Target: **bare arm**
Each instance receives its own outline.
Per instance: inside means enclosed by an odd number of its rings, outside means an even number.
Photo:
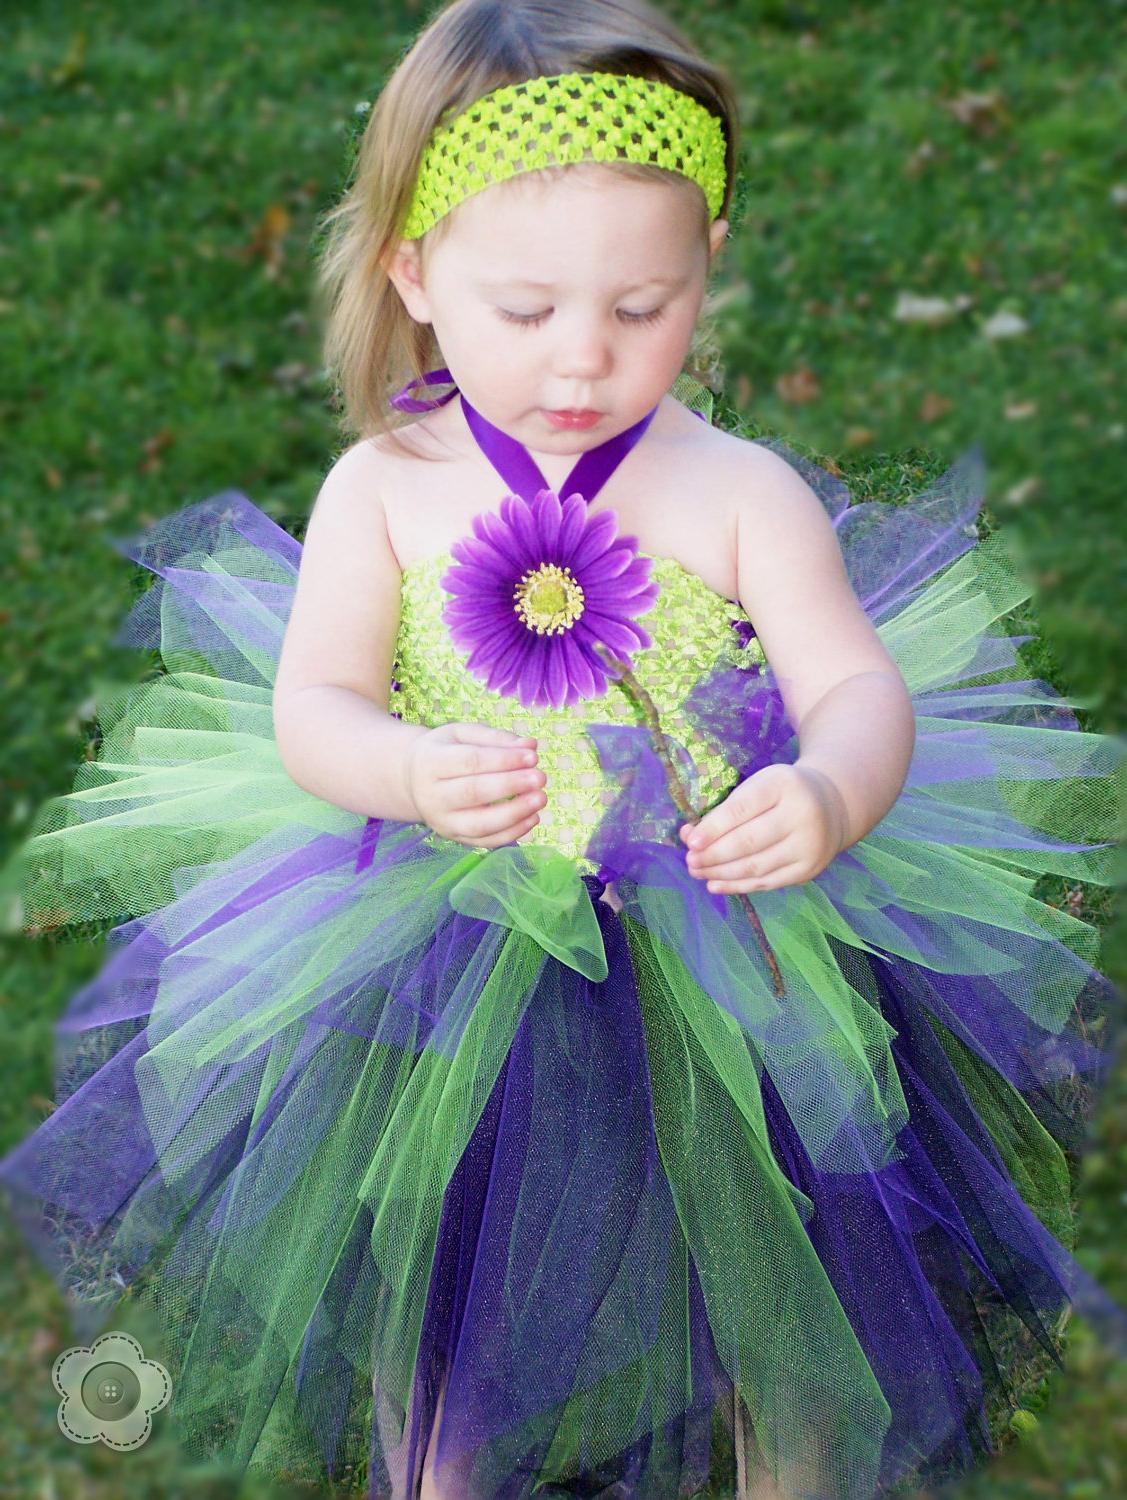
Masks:
[[[308,525],[292,611],[283,642],[273,696],[273,724],[283,768],[299,786],[326,800],[361,815],[416,821],[419,816],[406,782],[407,751],[428,728],[399,721],[388,712],[391,672],[399,615],[401,574],[389,542],[383,507],[376,491],[377,456],[369,445],[361,443],[341,456],[323,482]]]
[[[840,849],[845,849],[866,835],[890,810],[903,787],[914,746],[915,726],[910,699],[901,676],[895,669],[892,675],[877,671],[857,673],[828,690],[805,717],[799,730],[800,752],[796,765],[824,775],[835,793],[840,812]]]
[[[274,725],[285,770],[299,786],[319,797],[361,815],[405,821],[421,820],[406,781],[406,753],[411,742],[426,732],[426,726],[401,722],[354,690],[332,684],[320,684],[293,691],[280,706],[275,700]]]
[[[834,528],[816,494],[787,462],[764,448],[755,451],[767,468],[738,510],[739,593],[776,677],[787,712],[799,735],[800,754],[795,766],[819,778],[836,807],[842,849],[862,838],[891,808],[903,787],[915,742],[914,714],[907,685],[849,584]]]

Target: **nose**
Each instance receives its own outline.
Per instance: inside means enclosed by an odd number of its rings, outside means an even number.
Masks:
[[[578,386],[606,379],[613,368],[613,349],[612,336],[603,320],[596,316],[578,316],[565,324],[562,319],[559,325],[560,332],[555,363],[555,374],[562,385],[569,381]]]

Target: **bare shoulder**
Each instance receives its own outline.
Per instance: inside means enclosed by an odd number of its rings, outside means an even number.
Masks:
[[[705,492],[721,499],[730,543],[745,554],[741,566],[746,572],[748,553],[766,561],[784,542],[798,552],[810,544],[836,544],[833,527],[819,497],[794,466],[763,443],[722,429],[697,423],[692,462],[696,474],[703,476]]]
[[[335,495],[367,489],[370,481],[378,479],[379,472],[386,460],[372,439],[362,439],[342,451],[332,463],[324,478],[318,501],[326,494]],[[373,499],[379,504],[378,485],[373,487]]]
[[[729,482],[735,480],[743,487],[771,484],[772,480],[785,483],[784,472],[800,480],[795,470],[775,453],[758,441],[741,436],[724,428],[702,422],[698,418],[680,423],[680,433],[688,442],[693,463],[705,466],[709,473]],[[685,408],[684,415],[688,418],[692,414]]]
[[[727,434],[733,441],[726,447],[725,460],[733,467],[737,481],[732,490],[736,506],[737,535],[745,545],[758,550],[768,543],[773,547],[785,545],[790,552],[799,553],[807,546],[838,551],[833,524],[819,495],[787,459],[762,443]]]
[[[835,526],[819,495],[789,460],[762,444],[745,444],[746,483],[739,488],[737,503],[737,553],[739,601],[754,624],[761,645],[774,670],[793,724],[800,725],[806,712],[832,685],[857,672],[896,670],[853,589]]]
[[[317,532],[337,537],[347,545],[349,537],[365,538],[390,548],[386,498],[391,489],[391,459],[369,438],[351,445],[336,457],[322,481],[310,517],[307,534]]]
[[[377,436],[361,439],[342,451],[334,461],[325,477],[325,484],[333,488],[371,487],[378,504],[381,486],[378,482],[389,466],[391,457]]]
[[[403,505],[397,503],[397,497],[410,493],[418,493],[420,485],[425,486],[433,464],[425,461],[450,456],[440,434],[432,426],[433,413],[428,413],[386,433],[377,433],[358,441],[340,455],[330,475],[340,487],[369,498],[382,515],[394,556],[396,537],[401,535]]]
[[[844,611],[855,606],[834,524],[819,495],[790,461],[762,443],[738,439],[728,459],[736,468],[736,481],[730,488],[735,515],[735,534],[739,601],[755,623],[761,638],[776,635],[781,621],[799,609],[812,613],[815,598],[823,603],[834,597]]]

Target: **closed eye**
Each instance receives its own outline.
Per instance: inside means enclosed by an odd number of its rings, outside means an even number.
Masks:
[[[548,315],[548,311],[533,315],[520,315],[511,313],[498,307],[497,311],[503,320],[525,327],[538,326]],[[633,313],[620,309],[619,316],[629,323],[650,324],[660,321],[664,314],[664,306],[646,313]]]

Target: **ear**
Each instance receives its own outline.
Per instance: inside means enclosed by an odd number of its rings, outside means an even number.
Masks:
[[[711,223],[709,231],[709,260],[713,260],[727,238],[729,230],[729,221],[722,218]]]
[[[409,315],[417,322],[428,323],[433,321],[425,289],[421,266],[420,241],[416,239],[400,239],[390,256],[381,257],[381,262],[389,278],[397,290]]]

